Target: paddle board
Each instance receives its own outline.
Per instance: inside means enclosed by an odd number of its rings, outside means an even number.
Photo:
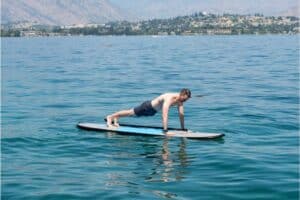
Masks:
[[[174,129],[169,129],[169,130],[166,134],[164,133],[162,128],[156,127],[150,127],[134,125],[122,125],[121,123],[119,127],[109,127],[108,128],[106,124],[90,123],[79,123],[78,122],[77,127],[81,129],[88,130],[106,132],[114,132],[124,134],[146,135],[153,136],[157,136],[178,137],[184,138],[199,139],[213,139],[220,138],[224,136],[224,134],[218,133],[211,133],[195,132],[188,130]]]

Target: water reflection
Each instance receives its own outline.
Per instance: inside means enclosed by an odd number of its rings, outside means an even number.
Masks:
[[[186,139],[180,139],[180,143],[179,144],[177,149],[177,147],[171,148],[169,147],[174,144],[173,143],[169,144],[171,141],[167,138],[165,138],[163,142],[162,148],[160,152],[153,162],[153,166],[150,172],[146,177],[146,181],[153,182],[166,182],[179,181],[183,179],[185,174],[187,173],[186,167],[189,165],[188,156],[186,152]],[[174,150],[175,152],[172,151]]]
[[[186,147],[188,142],[183,138],[164,138],[162,141],[161,138],[153,138],[129,137],[125,139],[120,136],[116,136],[109,135],[108,138],[113,139],[119,138],[118,142],[113,144],[113,151],[111,151],[107,161],[109,171],[105,172],[106,177],[105,186],[109,187],[122,185],[131,188],[133,185],[129,183],[143,184],[144,181],[149,182],[175,182],[183,180],[186,176],[188,172],[187,167],[190,165],[191,159],[187,154]]]

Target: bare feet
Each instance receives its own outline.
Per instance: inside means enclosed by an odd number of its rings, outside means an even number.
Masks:
[[[119,127],[120,126],[119,123],[115,123],[113,124],[115,127]]]
[[[112,120],[110,115],[109,114],[106,118],[106,121],[107,127],[111,127],[112,125]]]
[[[113,125],[116,127],[119,127],[120,126],[118,122],[118,118],[116,117],[113,119],[114,123]]]

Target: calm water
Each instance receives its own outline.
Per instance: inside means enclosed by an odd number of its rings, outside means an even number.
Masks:
[[[1,191],[3,199],[204,199],[299,199],[299,173],[298,169],[299,157],[299,94],[299,49],[298,36],[209,36],[187,37],[80,37],[34,38],[2,38],[2,137],[1,141],[2,159],[2,186]],[[187,140],[183,139],[118,135],[110,133],[100,133],[78,130],[75,126],[77,122],[102,122],[105,115],[118,110],[133,107],[165,91],[177,91],[183,87],[191,88],[194,98],[185,103],[186,126],[195,131],[218,132],[227,134],[223,140],[211,141]],[[147,125],[161,125],[161,118],[159,114],[151,118],[128,118],[120,121]],[[170,111],[169,126],[180,127],[176,109]],[[194,96],[204,94],[204,99]]]

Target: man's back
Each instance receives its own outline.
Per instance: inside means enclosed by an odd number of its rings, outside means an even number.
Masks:
[[[169,104],[172,105],[176,105],[176,99],[178,98],[179,94],[180,93],[164,93],[157,97],[152,100],[151,103],[154,109],[157,111],[161,110],[164,103],[165,102],[171,103]]]

